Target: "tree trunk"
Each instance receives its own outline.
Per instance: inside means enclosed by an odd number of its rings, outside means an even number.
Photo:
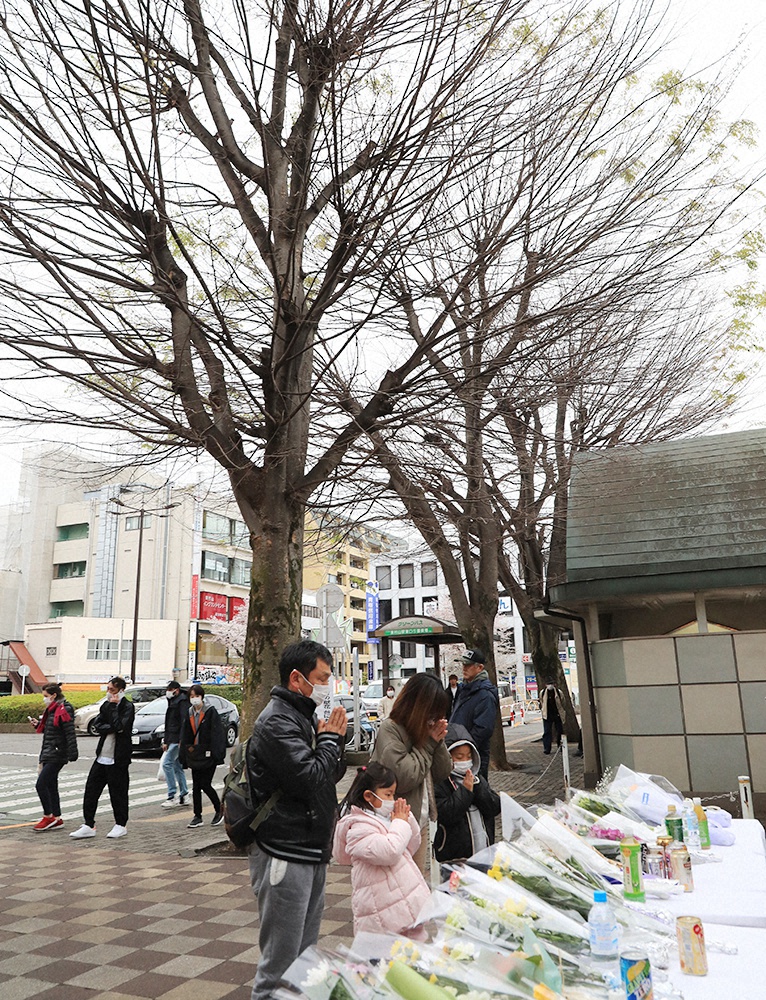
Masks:
[[[279,682],[278,663],[285,645],[300,639],[302,591],[303,545],[305,507],[302,502],[287,500],[281,488],[267,482],[260,499],[256,528],[251,527],[251,546],[253,555],[247,635],[244,650],[242,731],[248,734],[258,714],[269,700],[272,687]]]
[[[531,621],[525,616],[524,621],[530,645],[532,659],[540,697],[546,684],[552,683],[561,691],[566,716],[563,720],[564,732],[569,741],[579,743],[581,739],[580,727],[576,716],[569,689],[558,652],[560,629],[543,623],[532,617]]]

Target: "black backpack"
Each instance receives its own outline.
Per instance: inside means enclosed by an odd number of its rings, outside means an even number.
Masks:
[[[230,757],[230,768],[224,779],[224,788],[222,796],[222,806],[226,834],[237,848],[244,849],[254,840],[255,830],[267,817],[281,795],[281,789],[276,790],[265,802],[259,805],[254,804],[251,795],[246,761],[249,738],[233,747]]]

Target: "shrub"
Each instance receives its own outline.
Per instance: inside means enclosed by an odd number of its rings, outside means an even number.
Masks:
[[[26,723],[28,716],[39,717],[44,709],[43,694],[36,693],[34,694],[16,695],[0,697],[0,724]],[[98,702],[104,693],[100,691],[77,691],[67,692],[64,686],[64,693],[66,698],[75,709]]]

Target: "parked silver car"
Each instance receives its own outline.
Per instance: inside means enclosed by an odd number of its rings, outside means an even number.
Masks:
[[[99,735],[95,729],[95,722],[99,712],[101,704],[107,699],[105,694],[97,702],[80,708],[75,711],[75,730],[93,736]],[[143,704],[165,695],[166,686],[129,685],[126,689],[126,695],[136,704]]]

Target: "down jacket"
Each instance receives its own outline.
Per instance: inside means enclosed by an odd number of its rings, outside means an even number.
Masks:
[[[54,701],[44,711],[36,728],[37,733],[42,733],[42,744],[39,759],[40,763],[58,763],[63,764],[76,761],[78,757],[78,749],[74,723],[74,711],[70,703],[62,699]]]
[[[482,671],[472,681],[463,683],[456,698],[449,721],[465,727],[470,734],[471,740],[478,750],[481,758],[481,773],[486,776],[488,772],[490,749],[490,742],[497,716],[499,704],[498,690],[491,682],[486,671]]]
[[[330,861],[333,833],[338,813],[337,796],[335,786],[345,773],[344,738],[334,733],[317,733],[315,715],[316,706],[310,698],[277,685],[271,692],[271,700],[256,720],[246,753],[248,779],[253,803],[264,804],[277,791],[279,797],[255,834],[255,842],[265,853],[282,860],[311,864],[326,864]]]
[[[370,811],[354,806],[339,821],[334,837],[333,856],[339,864],[351,865],[352,905],[355,933],[361,931],[398,933],[415,923],[421,909],[430,897],[430,891],[412,856],[420,844],[420,829],[412,815],[407,819],[393,819],[389,824]]]

